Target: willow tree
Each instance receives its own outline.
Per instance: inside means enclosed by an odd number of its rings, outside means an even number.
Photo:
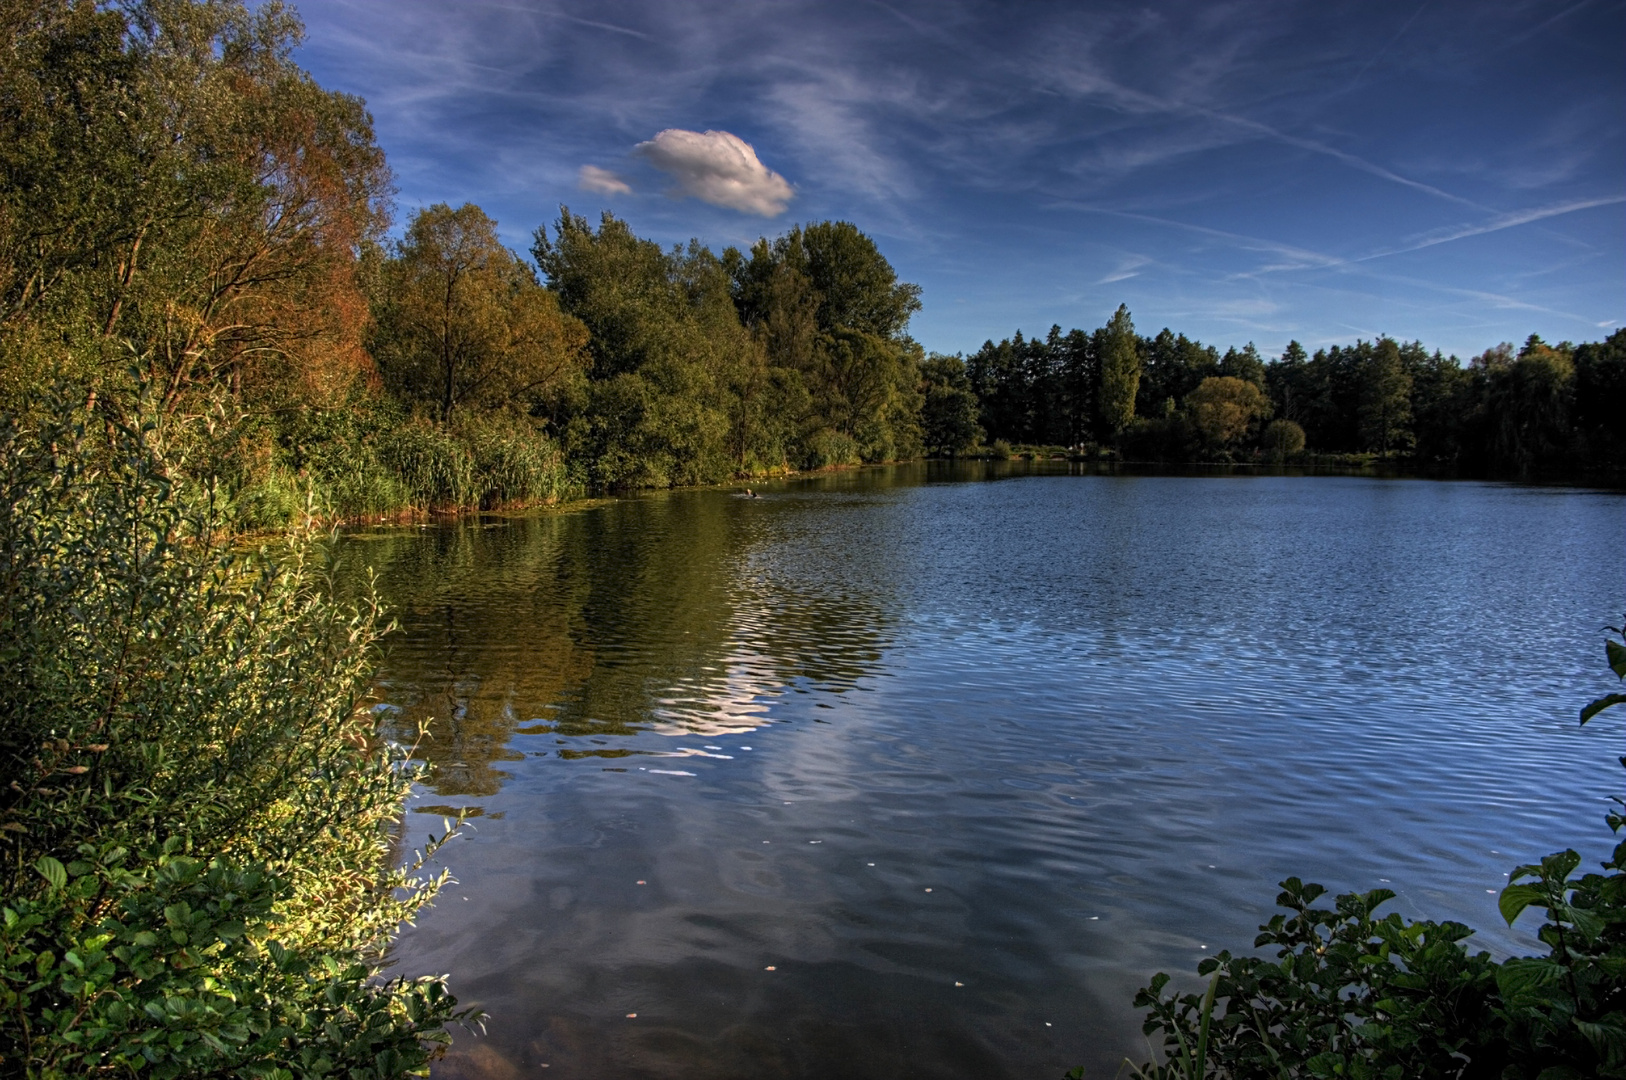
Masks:
[[[584,363],[588,332],[580,321],[561,311],[554,295],[540,285],[530,267],[500,243],[495,222],[473,203],[454,209],[443,203],[419,211],[382,270],[373,355],[388,386],[404,399],[429,409],[440,423],[449,425],[460,412],[527,409],[576,378]]]

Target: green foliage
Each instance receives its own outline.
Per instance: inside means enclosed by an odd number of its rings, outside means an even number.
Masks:
[[[470,504],[475,494],[473,454],[451,430],[421,422],[408,422],[399,426],[381,438],[378,447],[379,459],[400,481],[410,505],[428,511],[451,511]]]
[[[905,333],[910,316],[920,307],[918,286],[902,282],[871,239],[848,222],[824,222],[796,228],[770,242],[764,238],[752,247],[749,257],[731,248],[723,256],[739,318],[771,363],[793,375],[805,391],[795,423],[805,435],[798,455],[806,462],[882,461],[915,456],[922,452],[920,367],[921,350]],[[849,441],[857,448],[851,455],[844,451]]]
[[[1202,962],[1198,972],[1212,977],[1208,995],[1162,996],[1169,977],[1160,974],[1136,997],[1135,1005],[1149,1009],[1146,1033],[1162,1032],[1171,1061],[1139,1070],[1146,1077],[1217,1076],[1241,1078],[1336,1076],[1381,1078],[1459,1076],[1462,1057],[1482,1059],[1495,986],[1494,966],[1487,954],[1468,955],[1459,943],[1472,932],[1462,924],[1406,923],[1397,913],[1378,918],[1374,910],[1394,894],[1387,890],[1339,897],[1333,909],[1313,907],[1323,888],[1288,878],[1277,901],[1289,914],[1273,916],[1254,943],[1256,948],[1275,947],[1274,959],[1232,956],[1228,950]],[[1206,1028],[1208,1072],[1192,1071],[1190,1050]]]
[[[1,387],[9,407],[25,407],[44,375],[60,370],[109,390],[125,382],[120,340],[135,341],[143,380],[156,388],[166,413],[185,412],[193,396],[222,388],[259,398],[319,400],[346,390],[367,367],[359,343],[367,309],[356,284],[357,251],[383,232],[389,176],[360,99],[323,90],[289,58],[303,31],[290,9],[276,2],[249,7],[234,0],[139,0],[115,5],[56,0],[11,0],[0,7],[8,45],[0,57],[0,289]]]
[[[392,869],[392,833],[413,774],[377,738],[370,714],[358,708],[380,628],[376,608],[332,602],[309,543],[296,540],[249,554],[217,541],[229,509],[208,489],[181,480],[155,425],[63,404],[57,421],[7,421],[0,433],[0,483],[11,512],[0,520],[0,783],[0,918],[0,1071],[19,1076],[395,1076],[422,1072],[459,1013],[437,980],[376,979],[382,948],[440,884],[416,875],[423,862]]]
[[[1533,334],[1510,362],[1498,356],[1484,367],[1485,442],[1488,454],[1496,463],[1523,472],[1561,459],[1571,435],[1575,376],[1570,347],[1551,348]]]
[[[996,345],[991,340],[965,361],[986,434],[1020,443],[1058,443],[1076,447],[1090,437],[1113,440],[1122,454],[1133,459],[1173,462],[1248,459],[1280,460],[1286,454],[1255,425],[1216,439],[1212,411],[1197,390],[1209,379],[1227,378],[1255,386],[1264,393],[1265,414],[1297,425],[1319,459],[1355,463],[1360,455],[1402,459],[1431,468],[1502,474],[1585,474],[1618,478],[1626,447],[1626,330],[1600,343],[1549,346],[1534,336],[1516,351],[1512,345],[1499,345],[1468,363],[1386,337],[1318,350],[1312,358],[1295,340],[1275,362],[1267,362],[1251,344],[1224,353],[1165,328],[1154,337],[1135,339],[1140,371],[1132,413],[1113,434],[1100,425],[1111,403],[1104,395],[1115,378],[1105,350],[1111,323],[1091,334],[1054,327],[1043,340],[1018,334]]]
[[[803,468],[816,469],[861,464],[862,458],[860,446],[852,437],[840,432],[825,428],[812,433],[806,440],[801,464]]]
[[[559,310],[555,297],[536,282],[533,271],[500,244],[494,222],[472,203],[457,209],[439,203],[418,212],[380,273],[373,351],[388,384],[404,401],[428,406],[442,423],[449,423],[457,410],[528,412],[533,405],[546,405],[579,376],[588,332],[582,324]]]
[[[1274,958],[1219,954],[1198,966],[1211,980],[1206,994],[1163,995],[1170,978],[1160,972],[1134,1001],[1148,1011],[1145,1032],[1162,1032],[1165,1060],[1132,1067],[1137,1077],[1162,1079],[1211,1077],[1267,1080],[1306,1077],[1538,1080],[1626,1077],[1626,843],[1620,843],[1599,872],[1573,877],[1582,859],[1571,849],[1514,870],[1498,904],[1509,926],[1530,908],[1546,912],[1537,936],[1549,952],[1495,963],[1486,953],[1469,954],[1463,942],[1473,931],[1459,923],[1408,922],[1394,913],[1378,918],[1375,910],[1395,894],[1387,890],[1338,896],[1333,909],[1313,907],[1323,888],[1289,878],[1276,902],[1288,911],[1263,926],[1254,948],[1274,947]],[[1626,680],[1626,644],[1609,639],[1605,650],[1612,672]],[[1582,709],[1582,724],[1626,699],[1610,693]],[[1626,820],[1617,810],[1606,821],[1617,834]]]
[[[1613,462],[1618,470],[1626,460],[1626,328],[1612,334],[1604,342],[1579,345],[1573,355],[1575,374],[1575,419],[1583,460],[1598,463]]]
[[[567,482],[562,458],[555,443],[540,432],[530,430],[528,425],[498,420],[467,423],[460,433],[471,453],[475,504],[486,509],[510,505],[524,505],[558,500],[568,497],[572,490]]]
[[[186,464],[188,474],[214,477],[229,500],[230,528],[247,532],[275,532],[308,520],[362,520],[409,512],[437,512],[543,503],[574,494],[558,444],[529,419],[513,416],[469,416],[448,427],[413,418],[386,400],[360,395],[351,408],[328,410],[304,409],[268,417],[243,417],[194,440],[206,459]]]
[[[902,334],[909,316],[918,306],[918,288],[900,282],[870,239],[845,222],[811,225],[754,246],[749,258],[730,248],[720,259],[696,241],[668,252],[634,235],[625,223],[606,213],[596,230],[564,209],[552,233],[539,229],[532,251],[565,310],[587,325],[592,362],[587,384],[562,415],[565,442],[587,487],[606,489],[704,483],[786,469],[913,457],[922,451],[919,347]]]
[[[1256,383],[1229,376],[1208,377],[1186,398],[1185,409],[1194,430],[1205,446],[1212,451],[1224,451],[1245,438],[1254,424],[1270,414],[1269,400]]]
[[[979,443],[983,433],[977,422],[978,404],[961,357],[933,354],[921,366],[921,377],[923,398],[922,419],[923,439],[928,452],[951,457],[967,450]]]
[[[1127,306],[1121,304],[1108,323],[1097,333],[1095,349],[1098,358],[1099,383],[1096,398],[1096,436],[1103,442],[1113,441],[1132,422],[1140,378],[1140,362],[1135,331]]]
[[[1098,347],[1102,333],[1090,334],[1075,329],[1064,335],[1059,326],[1053,326],[1045,339],[1026,339],[1020,334],[997,345],[990,341],[966,360],[969,383],[980,404],[979,422],[989,434],[1013,442],[1076,447],[1093,437],[1101,371]]]
[[[1271,460],[1279,462],[1303,450],[1306,443],[1306,436],[1301,426],[1291,420],[1277,419],[1266,426],[1261,436],[1260,445]]]
[[[1364,361],[1360,374],[1360,393],[1358,411],[1362,445],[1385,455],[1394,450],[1409,449],[1410,435],[1412,377],[1403,364],[1398,344],[1391,339],[1382,338]]]
[[[756,345],[738,322],[723,265],[699,243],[668,253],[652,242],[636,237],[624,222],[606,214],[596,232],[581,218],[563,209],[552,238],[540,228],[532,251],[565,310],[585,324],[590,333],[590,383],[564,422],[568,452],[581,463],[589,486],[602,489],[718,482],[773,453],[747,436],[773,435],[775,425],[761,423],[761,388],[774,384]],[[747,386],[759,396],[752,404]]]

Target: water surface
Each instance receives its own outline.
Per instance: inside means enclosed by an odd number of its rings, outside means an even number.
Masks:
[[[400,942],[401,971],[451,973],[455,992],[491,1013],[486,1038],[461,1037],[439,1077],[1054,1077],[1076,1063],[1109,1077],[1124,1054],[1146,1056],[1132,995],[1158,969],[1190,975],[1205,951],[1246,948],[1287,874],[1343,889],[1394,888],[1396,911],[1480,927],[1478,946],[1503,954],[1529,941],[1501,927],[1494,898],[1511,866],[1564,846],[1606,850],[1601,814],[1618,778],[1619,724],[1577,730],[1578,704],[1608,687],[1600,630],[1626,608],[1626,498],[1592,491],[1363,478],[1080,476],[1061,468],[914,466],[789,481],[752,500],[714,489],[651,495],[562,512],[357,535],[346,547],[353,563],[371,565],[400,622],[376,693],[403,740],[418,734],[435,771],[408,818],[409,841],[438,826],[433,815],[469,807],[476,829],[444,852],[459,880]]]

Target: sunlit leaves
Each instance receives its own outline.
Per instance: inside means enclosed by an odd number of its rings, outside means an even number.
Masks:
[[[374,982],[369,962],[438,884],[415,875],[423,859],[392,869],[389,835],[410,780],[357,705],[368,676],[380,621],[367,596],[355,607],[331,601],[315,549],[300,539],[257,553],[221,543],[219,508],[205,492],[173,481],[156,424],[56,398],[38,428],[11,419],[0,432],[0,488],[12,512],[0,518],[0,758],[0,819],[5,820],[4,925],[0,930],[0,1042],[30,1076],[65,1077],[142,1069],[154,1076],[243,1074],[291,1063],[306,1074],[324,1054],[331,1068],[378,1069],[391,1076],[424,1064],[455,1013],[451,999],[425,982]]]
[[[418,212],[381,272],[373,350],[388,385],[407,401],[426,407],[435,419],[446,425],[461,411],[514,410],[522,416],[539,400],[558,392],[578,374],[584,362],[587,331],[580,321],[561,312],[553,295],[538,284],[530,270],[499,242],[495,222],[470,203],[456,209],[439,203]]]

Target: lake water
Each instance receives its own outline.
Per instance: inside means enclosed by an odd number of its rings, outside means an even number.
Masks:
[[[451,973],[455,993],[490,1012],[486,1037],[461,1036],[437,1077],[1055,1077],[1076,1063],[1108,1078],[1124,1055],[1147,1056],[1132,996],[1160,968],[1190,981],[1205,952],[1246,949],[1288,874],[1341,890],[1392,887],[1406,916],[1462,919],[1498,954],[1530,945],[1498,919],[1494,897],[1512,866],[1566,846],[1604,852],[1606,796],[1621,788],[1619,719],[1576,727],[1579,704],[1610,688],[1600,633],[1626,610],[1626,497],[1584,490],[1361,478],[1101,476],[1020,464],[898,467],[786,481],[749,500],[716,490],[663,493],[530,516],[358,534],[344,547],[351,564],[372,566],[399,621],[376,693],[401,739],[423,729],[434,772],[406,820],[414,845],[451,809],[472,807],[474,829],[443,851],[458,880],[399,942],[398,971]]]

